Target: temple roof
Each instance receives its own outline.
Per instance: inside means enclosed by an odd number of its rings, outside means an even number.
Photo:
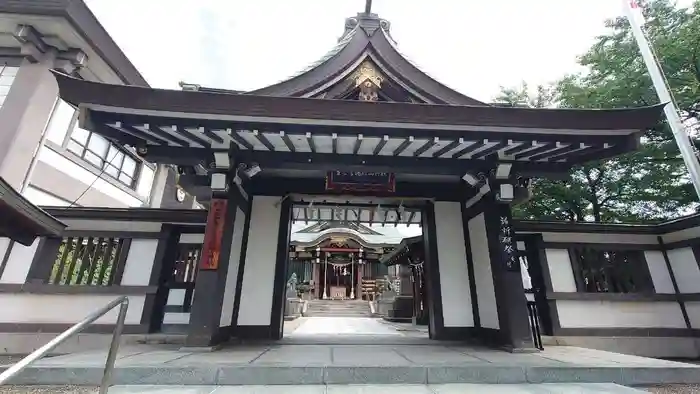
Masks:
[[[0,237],[6,237],[27,246],[31,245],[37,236],[59,236],[67,226],[41,209],[32,204],[11,187],[1,176],[0,178]]]
[[[400,243],[405,236],[397,227],[390,225],[380,227],[376,226],[370,229],[371,233],[363,233],[349,227],[334,227],[319,231],[304,231],[310,228],[314,228],[320,223],[315,223],[307,225],[301,223],[297,223],[293,226],[290,238],[292,245],[312,247],[333,236],[347,236],[352,238],[359,242],[364,247],[371,247],[394,246]]]
[[[149,162],[177,165],[182,172],[181,185],[203,202],[210,194],[210,174],[219,170],[214,166],[214,152],[229,151],[239,169],[254,165],[263,171],[249,182],[250,188],[292,188],[305,194],[324,183],[328,171],[377,172],[395,174],[396,195],[411,196],[423,195],[426,190],[446,190],[468,179],[482,179],[499,164],[506,163],[511,178],[559,177],[575,165],[616,156],[637,149],[642,133],[661,122],[663,106],[617,109],[538,109],[489,106],[446,87],[419,70],[399,52],[391,36],[389,22],[366,10],[346,21],[345,30],[337,46],[325,56],[294,77],[265,88],[245,93],[190,86],[182,90],[167,90],[84,81],[56,72],[60,98],[80,108],[80,125],[117,143],[132,146]],[[358,215],[357,222],[373,222],[375,216],[368,211]],[[399,217],[399,222],[420,223],[420,215]],[[301,216],[309,210],[295,207]],[[281,185],[290,180],[295,182],[291,185]],[[314,220],[330,220],[320,216]]]
[[[404,258],[411,249],[423,247],[423,235],[408,237],[401,240],[400,244],[390,253],[385,255],[380,259],[380,263],[389,266],[399,264],[405,264],[409,262],[402,259]]]
[[[391,35],[391,23],[374,13],[365,11],[345,20],[344,31],[337,44],[323,56],[289,78],[275,84],[242,94],[286,97],[329,98],[341,98],[356,86],[351,86],[352,73],[365,64],[372,64],[382,76],[384,84],[381,89],[392,97],[392,101],[405,101],[436,104],[472,105],[481,106],[487,105],[480,101],[466,96],[448,87],[429,76],[403,55],[399,50],[396,42]],[[207,92],[241,94],[242,92],[203,87],[192,84],[183,84],[192,89]]]
[[[402,167],[402,162],[439,162],[457,170],[472,161],[476,169],[496,160],[512,160],[517,164],[534,170],[545,167],[564,172],[573,165],[614,156],[637,148],[641,132],[657,125],[662,116],[662,106],[620,109],[541,109],[316,99],[225,94],[191,91],[168,90],[108,84],[86,81],[56,73],[61,99],[81,108],[80,125],[119,143],[145,148],[144,157],[154,162],[183,165],[178,160],[191,160],[192,152],[226,148],[232,143],[242,158],[261,163],[274,152],[276,160],[310,162],[306,154],[361,155],[369,167],[377,167],[369,162],[372,155],[395,167]],[[161,148],[175,148],[164,153]],[[181,148],[198,148],[184,152]]]

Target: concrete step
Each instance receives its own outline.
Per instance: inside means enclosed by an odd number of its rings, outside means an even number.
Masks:
[[[276,365],[262,366],[240,365],[160,366],[155,365],[121,366],[116,368],[113,377],[113,384],[118,385],[316,385],[327,384],[340,385],[363,384],[453,384],[457,383],[484,384],[573,383],[614,383],[626,385],[691,384],[700,384],[700,374],[697,368],[632,366],[623,367],[567,366],[556,367],[550,366],[529,367],[509,365],[487,365],[470,365],[396,366],[294,366]],[[30,367],[14,378],[10,383],[18,385],[62,385],[95,386],[99,384],[103,371],[102,366],[92,365],[67,367],[56,365],[37,367]]]
[[[370,317],[370,312],[368,301],[343,300],[345,301],[335,300],[313,300],[309,302],[305,315],[309,317]]]
[[[613,384],[551,384],[493,385],[455,384],[437,385],[407,385],[395,384],[393,385],[310,385],[250,386],[203,386],[191,387],[179,385],[166,385],[142,386],[130,385],[114,386],[109,389],[109,394],[157,394],[195,394],[250,394],[255,393],[278,394],[355,394],[359,393],[368,394],[431,394],[435,393],[448,394],[484,394],[509,392],[525,394],[536,393],[620,394],[640,394],[646,392]],[[0,390],[1,394],[47,393],[84,394],[97,392],[95,387],[58,387],[24,386],[22,387],[4,387]]]

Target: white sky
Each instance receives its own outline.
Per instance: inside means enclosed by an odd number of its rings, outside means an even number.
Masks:
[[[344,28],[344,19],[364,10],[364,0],[118,0],[85,0],[117,43],[153,87],[177,89],[180,81],[227,89],[250,90],[283,80],[321,57],[335,45]],[[403,53],[428,74],[462,93],[487,102],[497,96],[501,86],[512,87],[524,81],[533,86],[550,82],[577,70],[576,58],[588,49],[598,35],[605,33],[604,20],[622,14],[622,0],[430,0],[374,0],[373,11],[391,22],[393,35]],[[421,233],[417,227],[398,226],[407,237]],[[679,0],[679,4],[689,6],[693,0]]]
[[[182,80],[207,86],[243,90],[259,88],[285,79],[320,57],[334,46],[344,27],[344,19],[364,9],[364,0],[121,0],[85,0],[103,25],[153,87],[178,88],[177,83]],[[456,90],[483,101],[491,101],[503,86],[513,86],[525,81],[532,85],[550,82],[576,70],[576,57],[586,51],[596,36],[604,32],[603,20],[622,14],[621,0],[480,0],[374,0],[373,11],[392,23],[392,33],[402,51],[424,71]],[[690,4],[691,0],[681,0],[680,4]]]

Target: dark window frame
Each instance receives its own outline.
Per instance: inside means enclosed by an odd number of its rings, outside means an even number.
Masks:
[[[77,119],[74,119],[69,128],[64,144],[64,148],[69,152],[100,171],[103,174],[107,175],[112,179],[124,185],[133,190],[137,189],[143,166],[143,161],[136,157],[127,149],[114,143],[103,137],[106,141],[108,145],[104,155],[89,149],[90,142],[95,133],[78,127],[76,123]],[[107,161],[109,154],[113,149],[124,155],[118,168],[111,163]],[[134,161],[134,171],[132,176],[122,170],[127,159]],[[78,129],[82,132],[87,133],[87,138],[84,144],[73,137]],[[100,167],[85,157],[89,153],[99,158],[101,162]],[[117,170],[117,175],[115,176],[106,171],[109,166]],[[75,144],[80,147],[80,154],[72,149],[70,144]],[[124,175],[132,180],[128,183],[119,178]]]

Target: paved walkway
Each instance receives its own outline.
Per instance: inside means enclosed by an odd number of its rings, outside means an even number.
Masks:
[[[137,393],[164,394],[168,393],[177,394],[488,394],[492,393],[505,394],[601,394],[605,393],[616,394],[641,394],[643,391],[612,384],[546,384],[512,385],[454,384],[452,385],[380,385],[316,386],[268,386],[226,387],[206,386],[181,388],[171,387],[159,387],[129,386],[113,387],[108,393],[113,394],[133,394]]]
[[[254,385],[423,384],[479,383],[484,384],[559,383],[600,383],[611,382],[627,385],[640,385],[682,383],[700,383],[700,366],[573,347],[550,346],[540,353],[514,354],[496,350],[455,344],[432,344],[426,345],[236,345],[214,352],[192,352],[165,345],[122,346],[117,357],[114,384]],[[99,382],[106,357],[106,349],[44,359],[22,373],[13,383],[18,384],[68,384],[91,385]]]
[[[395,327],[387,324],[383,324],[380,319],[359,317],[310,317],[308,318],[301,318],[303,320],[294,331],[289,332],[289,337],[315,336],[313,335],[330,336],[334,335],[341,336],[349,335],[354,336],[366,335],[370,336],[403,335]]]

